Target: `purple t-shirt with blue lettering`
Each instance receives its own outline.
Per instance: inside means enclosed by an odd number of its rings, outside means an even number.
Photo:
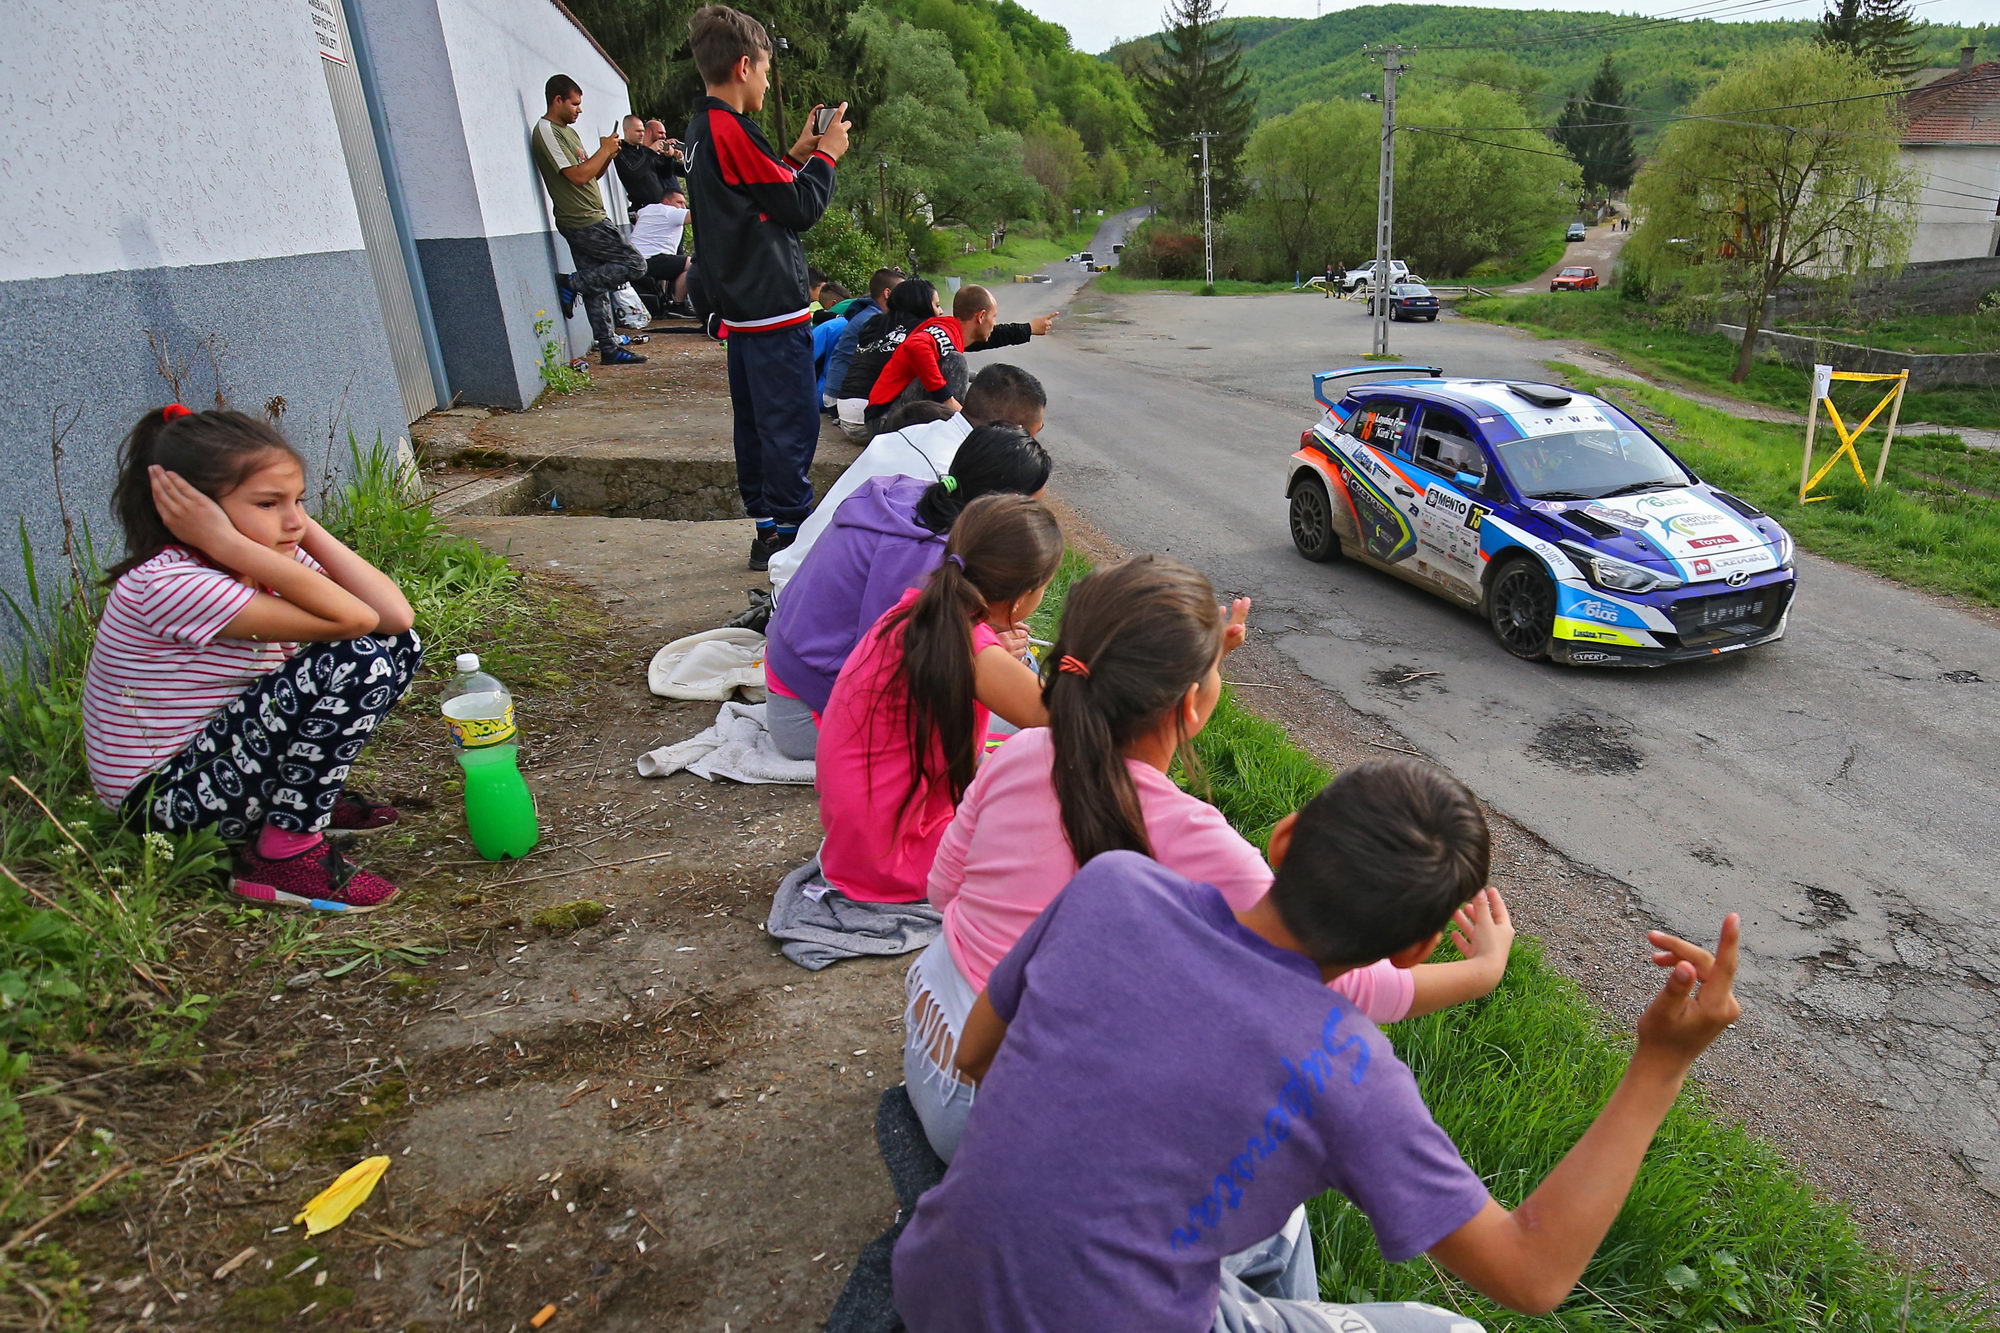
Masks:
[[[1191,882],[1132,852],[1111,852],[1085,865],[992,973],[986,994],[1010,1030],[979,1091],[958,1153],[942,1183],[923,1196],[894,1253],[895,1303],[912,1333],[983,1330],[1011,1333],[1144,1329],[1151,1333],[1204,1333],[1218,1307],[1220,1259],[1273,1235],[1301,1201],[1333,1188],[1370,1217],[1384,1258],[1399,1262],[1431,1247],[1481,1211],[1490,1195],[1425,1108],[1412,1076],[1374,1025],[1322,982],[1310,962],[1243,929],[1215,888]]]

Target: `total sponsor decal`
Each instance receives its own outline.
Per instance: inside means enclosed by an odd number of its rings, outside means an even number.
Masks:
[[[1689,539],[1686,544],[1692,550],[1703,550],[1726,546],[1741,545],[1741,538],[1733,534],[1718,534],[1710,536]]]

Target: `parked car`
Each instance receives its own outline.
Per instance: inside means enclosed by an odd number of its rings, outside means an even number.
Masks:
[[[1576,291],[1597,290],[1600,285],[1598,276],[1594,268],[1579,266],[1568,266],[1560,269],[1559,273],[1551,280],[1550,292],[1568,290]]]
[[[1093,252],[1086,251],[1079,253],[1075,258],[1087,266],[1094,265],[1096,261]]]
[[[1388,316],[1392,321],[1413,320],[1436,321],[1440,306],[1438,298],[1424,284],[1413,282],[1400,282],[1390,285],[1386,298],[1388,305]],[[1368,307],[1370,315],[1374,314],[1374,301],[1370,300]]]
[[[1569,223],[1566,235],[1566,241],[1571,242],[1585,240],[1587,236],[1587,227],[1582,221]]]
[[[1302,556],[1319,562],[1346,554],[1483,614],[1505,651],[1522,659],[1609,666],[1650,666],[1701,659],[1774,642],[1783,636],[1796,585],[1794,541],[1780,524],[1749,503],[1702,481],[1631,417],[1603,399],[1546,384],[1444,377],[1436,367],[1367,365],[1315,374],[1314,396],[1325,412],[1292,453],[1286,489],[1291,537]],[[1340,391],[1333,382],[1347,377],[1410,375]]]
[[[1348,293],[1376,283],[1375,273],[1376,263],[1372,262],[1366,265],[1348,270],[1342,278],[1342,286]],[[1410,280],[1412,276],[1406,262],[1392,259],[1389,263],[1389,279],[1391,284]]]

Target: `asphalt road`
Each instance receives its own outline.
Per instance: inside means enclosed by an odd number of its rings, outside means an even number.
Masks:
[[[1788,637],[1778,645],[1688,667],[1624,673],[1521,663],[1503,654],[1480,619],[1358,564],[1310,565],[1290,547],[1283,494],[1288,455],[1314,419],[1309,372],[1359,362],[1370,333],[1360,305],[1299,295],[1106,297],[1089,292],[1067,311],[1054,335],[1005,354],[1044,378],[1057,489],[1125,548],[1168,552],[1206,571],[1223,594],[1254,597],[1253,630],[1355,708],[1383,719],[1565,855],[1626,881],[1643,910],[1671,929],[1709,939],[1726,910],[1743,912],[1747,957],[1741,989],[1789,1052],[1958,1162],[1973,1182],[2000,1196],[2000,955],[1992,924],[2000,883],[1992,864],[2000,825],[2000,624],[1859,571],[1805,555]],[[1394,325],[1392,349],[1455,374],[1545,378],[1549,343],[1448,316],[1434,325]],[[1068,299],[1082,277],[1066,273],[1055,283],[1002,289],[1006,317],[1029,317]],[[1110,220],[1094,247],[1102,255],[1126,215]]]

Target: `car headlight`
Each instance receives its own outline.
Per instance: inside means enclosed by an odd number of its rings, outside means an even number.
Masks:
[[[1600,553],[1567,546],[1563,548],[1583,568],[1589,581],[1603,589],[1623,592],[1642,593],[1683,586],[1684,579]]]
[[[1786,530],[1778,528],[1778,546],[1779,568],[1789,570],[1795,568],[1796,545],[1794,540]]]

